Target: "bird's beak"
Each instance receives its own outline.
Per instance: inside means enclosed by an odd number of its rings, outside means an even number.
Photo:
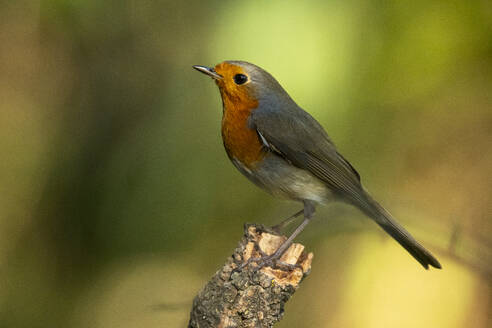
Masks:
[[[219,80],[223,78],[222,76],[216,73],[214,69],[209,67],[198,65],[193,65],[193,68],[207,75],[208,75],[214,79]]]

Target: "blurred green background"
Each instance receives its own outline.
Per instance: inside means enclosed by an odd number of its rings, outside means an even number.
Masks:
[[[491,327],[492,238],[492,3],[488,1],[345,1],[91,1],[77,0],[27,1],[0,1],[0,327],[185,327],[193,297],[232,252],[242,234],[243,222],[274,224],[300,208],[300,204],[274,199],[250,183],[227,161],[220,136],[221,102],[215,84],[191,68],[191,64],[212,65],[227,59],[250,60],[273,74],[293,98],[323,124],[342,152],[359,171],[366,187],[442,262],[443,270],[424,271],[403,249],[355,209],[337,204],[321,209],[299,240],[315,253],[312,272],[287,306],[285,317],[278,327]]]

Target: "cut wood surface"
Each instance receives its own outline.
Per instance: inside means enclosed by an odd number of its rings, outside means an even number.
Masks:
[[[244,327],[271,327],[282,318],[285,304],[295,292],[304,278],[309,274],[313,257],[313,253],[306,253],[302,244],[293,243],[283,255],[279,261],[290,265],[280,265],[274,268],[266,266],[258,270],[257,264],[253,262],[239,271],[235,271],[243,262],[251,258],[261,257],[261,252],[268,255],[272,254],[287,237],[277,235],[260,225],[248,224],[245,228],[244,236],[233,254],[205,286],[194,299],[188,327],[197,328],[217,327],[221,328]]]

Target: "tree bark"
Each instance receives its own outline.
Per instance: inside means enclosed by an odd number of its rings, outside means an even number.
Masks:
[[[268,255],[272,254],[287,237],[280,236],[259,225],[251,224],[245,226],[244,236],[233,254],[194,299],[188,328],[203,328],[216,327],[220,328],[271,327],[282,318],[285,304],[295,292],[301,282],[310,272],[313,254],[304,252],[304,245],[294,243],[282,256],[280,262],[290,264],[273,268],[266,266],[257,271],[257,264],[253,262],[239,271],[232,271],[251,257],[261,257],[260,250]]]

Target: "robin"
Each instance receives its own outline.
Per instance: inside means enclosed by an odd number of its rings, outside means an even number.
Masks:
[[[312,116],[297,105],[272,75],[256,65],[242,61],[225,61],[212,68],[196,65],[192,67],[211,77],[218,86],[223,101],[222,133],[223,143],[228,156],[236,168],[251,181],[271,194],[283,197],[303,203],[303,209],[285,220],[274,228],[279,229],[303,214],[304,219],[284,243],[271,255],[251,260],[260,262],[261,266],[276,262],[297,236],[311,220],[318,204],[324,204],[334,201],[341,201],[355,206],[373,220],[402,246],[426,269],[430,266],[441,269],[441,265],[436,258],[419,243],[393,218],[389,212],[376,202],[362,186],[359,174],[349,162],[338,152],[334,144],[323,128]]]

